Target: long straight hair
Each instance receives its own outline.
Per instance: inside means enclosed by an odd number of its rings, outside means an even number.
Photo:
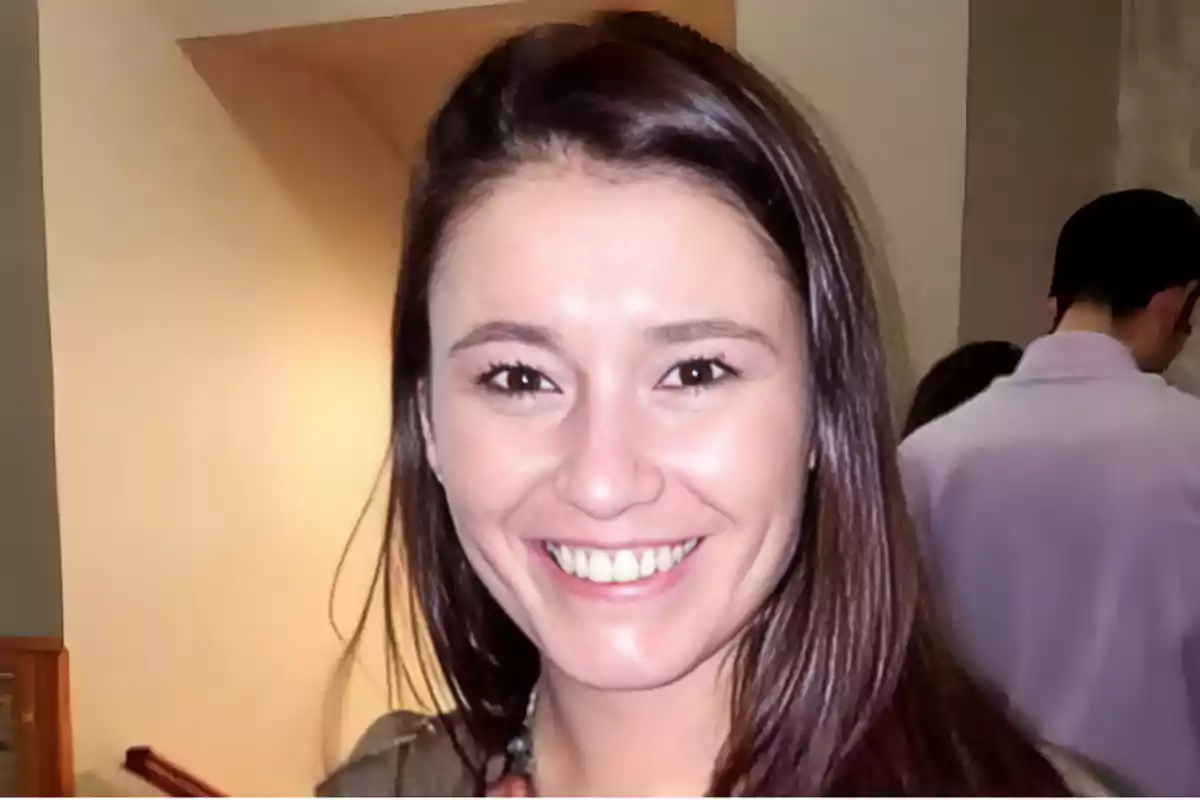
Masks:
[[[829,159],[810,127],[782,93],[744,60],[688,29],[652,13],[600,13],[587,23],[539,26],[498,44],[464,77],[431,124],[408,200],[394,316],[392,465],[386,539],[376,574],[384,589],[387,651],[398,681],[435,673],[444,677],[457,709],[447,730],[481,789],[486,764],[522,728],[528,697],[539,675],[539,653],[492,598],[467,561],[421,437],[421,387],[430,367],[429,286],[454,224],[500,180],[527,164],[572,154],[621,169],[667,168],[692,174],[741,206],[782,253],[787,278],[804,312],[815,467],[797,491],[807,495],[795,533],[798,545],[783,577],[743,632],[735,656],[731,730],[711,779],[711,794],[773,795],[938,793],[1062,794],[1065,786],[1032,744],[950,658],[924,598],[917,548],[909,527],[895,462],[882,347],[855,213]],[[403,664],[390,611],[399,574],[404,575],[433,647]]]

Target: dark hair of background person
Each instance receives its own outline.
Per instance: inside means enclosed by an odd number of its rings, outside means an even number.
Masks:
[[[1200,277],[1200,215],[1186,200],[1152,189],[1130,189],[1103,195],[1086,204],[1073,214],[1063,226],[1057,242],[1050,296],[1057,301],[1057,323],[1072,304],[1081,301],[1092,302],[1109,309],[1115,319],[1121,319],[1147,306],[1154,295],[1167,289],[1184,286]]]
[[[996,378],[1013,374],[1023,354],[1022,348],[1010,342],[990,340],[966,344],[958,348],[935,363],[918,384],[902,430],[901,438],[905,438],[922,426],[948,413],[987,389]]]
[[[915,538],[911,532],[897,470],[881,342],[855,214],[829,159],[806,122],[782,93],[746,62],[693,31],[652,13],[597,14],[588,24],[542,25],[496,45],[462,80],[431,124],[409,195],[393,324],[392,454],[387,531],[373,586],[383,588],[387,652],[395,681],[442,673],[454,698],[456,723],[445,728],[482,788],[484,759],[501,752],[523,725],[527,702],[539,672],[539,653],[490,595],[466,559],[421,434],[422,383],[430,369],[430,284],[454,224],[500,180],[531,163],[582,158],[632,173],[669,170],[696,176],[751,218],[774,249],[804,314],[810,423],[816,458],[796,532],[798,545],[781,581],[744,630],[734,656],[731,731],[710,783],[713,795],[1062,794],[1067,790],[1051,765],[950,655],[927,603]],[[433,650],[421,646],[416,664],[402,662],[394,609],[407,601],[398,592],[407,575],[410,609],[423,617]],[[347,653],[362,640],[367,617],[364,610]]]

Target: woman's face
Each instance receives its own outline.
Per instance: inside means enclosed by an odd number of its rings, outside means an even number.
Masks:
[[[605,174],[603,169],[556,164],[528,167],[500,183],[452,232],[431,289],[432,362],[427,391],[426,441],[468,559],[498,602],[537,646],[549,671],[597,689],[644,689],[670,684],[724,652],[778,581],[794,546],[794,522],[800,511],[808,452],[803,327],[796,301],[768,247],[743,215],[692,180],[658,174]]]

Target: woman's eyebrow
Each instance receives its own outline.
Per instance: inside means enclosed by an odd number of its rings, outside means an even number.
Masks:
[[[647,337],[657,342],[667,344],[681,344],[707,339],[739,339],[756,343],[776,352],[777,348],[766,333],[757,328],[725,318],[706,318],[680,321],[653,326],[647,330]],[[504,342],[514,342],[541,348],[553,352],[560,352],[559,339],[552,330],[544,326],[503,320],[494,320],[477,325],[450,346],[451,354],[489,343]]]
[[[648,336],[657,341],[668,344],[678,344],[713,338],[740,339],[760,344],[775,352],[777,348],[768,336],[760,329],[725,318],[709,318],[681,321],[655,326],[648,330]]]
[[[542,326],[503,320],[496,320],[483,323],[474,327],[450,347],[451,354],[485,344],[499,342],[517,342],[556,352],[560,349],[557,336],[548,328]]]

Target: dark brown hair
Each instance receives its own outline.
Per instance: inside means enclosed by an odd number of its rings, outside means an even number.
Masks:
[[[905,438],[921,427],[949,413],[984,391],[998,378],[1013,374],[1023,355],[1022,347],[1008,341],[988,340],[962,345],[936,362],[918,383],[900,435]]]
[[[414,667],[443,673],[456,703],[458,747],[468,767],[482,780],[484,756],[498,754],[522,726],[526,703],[539,671],[539,653],[491,597],[466,560],[420,434],[421,386],[430,362],[429,286],[443,247],[464,210],[524,164],[569,156],[629,170],[665,167],[695,176],[738,203],[776,245],[805,316],[812,430],[818,461],[808,480],[795,557],[777,587],[746,628],[737,648],[731,731],[709,788],[718,795],[1063,793],[1058,775],[988,697],[967,678],[938,640],[922,592],[917,550],[909,530],[895,462],[881,344],[855,216],[834,168],[810,128],[783,94],[746,62],[692,31],[651,13],[605,13],[586,23],[537,27],[495,46],[462,80],[431,124],[408,202],[394,318],[392,466],[388,532],[377,578],[384,583],[389,651],[397,669],[411,679],[414,665],[401,665],[390,607],[398,568],[402,566],[432,641],[433,657]]]

